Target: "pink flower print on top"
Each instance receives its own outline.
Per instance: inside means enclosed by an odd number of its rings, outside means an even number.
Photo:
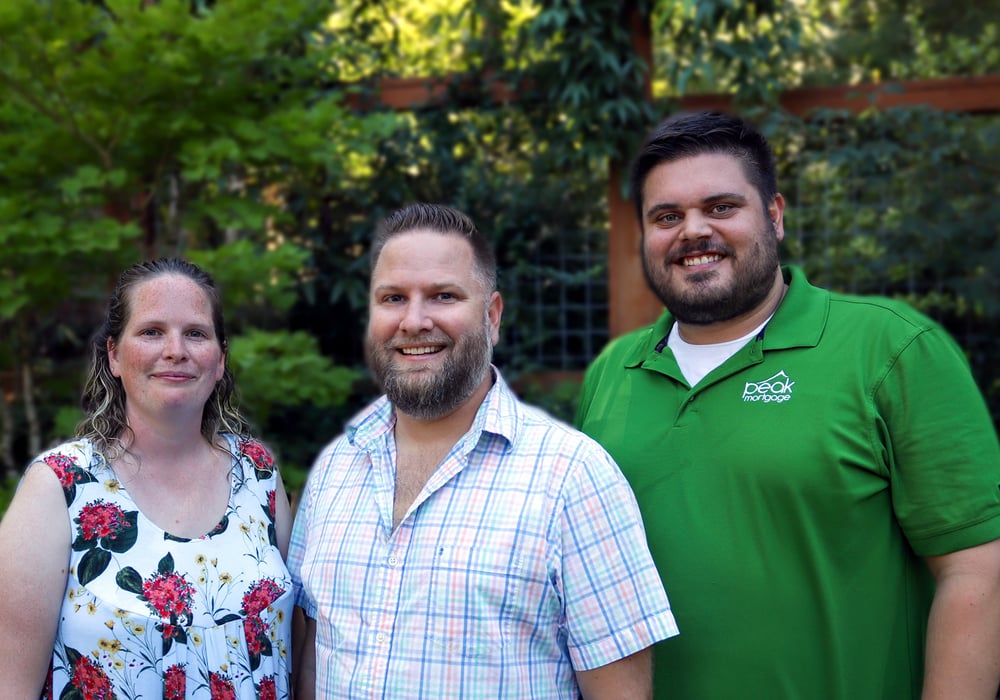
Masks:
[[[76,461],[67,455],[57,453],[45,456],[42,461],[52,469],[65,489],[72,485],[75,482],[80,480],[81,475],[86,473],[79,469]]]
[[[224,674],[214,672],[210,674],[210,694],[211,700],[237,700],[234,683]]]
[[[259,700],[276,700],[276,685],[273,677],[269,676],[265,676],[261,681],[259,687]]]
[[[80,533],[84,541],[106,538],[116,539],[118,535],[128,528],[132,527],[132,523],[128,520],[125,512],[117,505],[98,500],[84,506],[80,511],[80,515],[76,520],[80,526]]]
[[[260,616],[255,614],[243,620],[244,634],[246,641],[248,650],[252,658],[264,655],[271,656],[271,645],[268,636],[269,627],[264,622]]]
[[[284,593],[284,589],[271,579],[264,579],[254,583],[244,596],[242,610],[246,616],[243,622],[244,634],[251,657],[265,655],[269,656],[272,652],[272,647],[268,636],[269,628],[260,616],[260,612],[268,607]]]
[[[245,440],[240,442],[238,448],[241,453],[250,458],[258,474],[258,478],[269,478],[273,470],[273,458],[269,451],[259,442],[255,440]]]
[[[147,581],[143,581],[142,594],[149,606],[163,617],[175,620],[179,617],[188,615],[191,610],[191,603],[195,590],[183,577],[175,573],[160,573]]]
[[[186,674],[184,666],[179,664],[175,664],[167,669],[164,675],[164,700],[184,700],[186,692]]]
[[[286,591],[272,579],[263,579],[254,583],[252,587],[244,594],[242,602],[242,608],[245,614],[249,616],[257,614],[264,610],[282,595]]]
[[[110,679],[96,663],[86,656],[79,656],[73,665],[71,680],[71,684],[85,700],[112,700],[116,697]]]
[[[67,505],[71,504],[75,497],[77,485],[96,482],[96,480],[92,474],[79,466],[78,462],[73,457],[60,453],[53,453],[43,457],[42,461],[53,471],[59,480],[63,490]]]

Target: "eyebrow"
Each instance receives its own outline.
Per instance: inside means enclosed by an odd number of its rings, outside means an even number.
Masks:
[[[735,201],[745,205],[747,199],[743,194],[728,192],[723,192],[703,198],[699,203],[702,206],[711,205],[723,201]],[[683,208],[679,203],[669,202],[662,202],[651,206],[646,212],[647,219],[663,211],[676,210]]]
[[[438,293],[444,291],[460,291],[464,289],[460,284],[451,282],[444,282],[431,285],[426,289],[434,293]],[[372,289],[372,294],[398,293],[405,290],[404,287],[394,284],[382,284]]]

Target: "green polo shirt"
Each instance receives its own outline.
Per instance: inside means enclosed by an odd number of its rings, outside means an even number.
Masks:
[[[939,325],[904,304],[881,298],[840,295],[810,285],[799,268],[785,267],[789,291],[763,332],[692,388],[688,386],[664,340],[674,320],[666,313],[652,326],[614,340],[588,369],[576,423],[608,449],[632,484],[641,509],[651,549],[675,612],[681,635],[656,647],[655,697],[672,700],[899,699],[920,697],[926,619],[934,588],[921,556],[944,554],[1000,537],[1000,450],[990,417],[961,350]]]

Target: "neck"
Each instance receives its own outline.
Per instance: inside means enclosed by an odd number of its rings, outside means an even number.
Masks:
[[[678,322],[678,330],[684,341],[690,344],[712,344],[723,343],[743,337],[759,326],[777,310],[787,290],[780,267],[778,268],[772,285],[765,299],[752,310],[736,318],[716,323],[703,325]]]
[[[130,440],[125,445],[126,450],[132,455],[150,463],[166,460],[178,463],[188,462],[187,458],[196,455],[202,455],[209,449],[216,449],[214,445],[201,434],[201,417],[185,419],[179,417],[170,420],[152,421],[143,416],[129,415]]]

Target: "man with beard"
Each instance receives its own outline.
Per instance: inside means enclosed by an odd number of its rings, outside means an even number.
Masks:
[[[351,420],[346,433],[327,446],[314,463],[294,524],[289,560],[300,608],[295,659],[297,698],[461,698],[587,699],[652,697],[650,645],[677,633],[668,602],[647,547],[634,496],[614,462],[594,441],[517,400],[491,363],[493,345],[498,341],[502,309],[492,248],[466,215],[443,205],[415,204],[395,212],[381,223],[373,242],[366,355],[369,368],[385,394]]]
[[[656,698],[683,700],[742,698],[753,700],[900,700],[906,698],[995,698],[1000,676],[1000,453],[990,418],[961,351],[938,325],[900,302],[832,293],[809,284],[800,268],[779,265],[778,247],[783,235],[784,200],[777,189],[771,152],[764,138],[740,118],[713,112],[677,114],[653,130],[633,165],[631,184],[642,235],[641,251],[646,280],[667,309],[653,325],[613,340],[587,372],[576,424],[606,447],[634,486],[652,550],[684,634],[655,653]]]

